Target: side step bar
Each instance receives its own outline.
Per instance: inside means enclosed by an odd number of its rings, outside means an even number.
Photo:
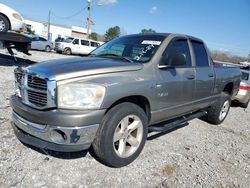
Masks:
[[[172,129],[185,123],[186,123],[191,120],[197,118],[199,118],[207,114],[207,112],[205,111],[200,111],[196,112],[183,116],[179,118],[177,118],[173,120],[171,120],[164,124],[160,124],[154,125],[148,127],[149,132],[164,132]]]

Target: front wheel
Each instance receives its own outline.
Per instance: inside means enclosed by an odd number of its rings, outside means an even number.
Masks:
[[[6,32],[10,29],[10,25],[8,20],[6,19],[7,18],[2,15],[0,15],[0,32]]]
[[[45,49],[46,52],[50,52],[51,51],[51,47],[50,46],[46,46]]]
[[[144,147],[147,136],[148,128],[148,120],[146,115],[144,111],[138,106],[132,103],[122,103],[112,108],[105,116],[102,123],[99,128],[95,139],[92,145],[95,154],[100,161],[105,164],[112,167],[120,167],[125,166],[129,164],[135,160],[139,155]]]
[[[210,123],[217,125],[222,123],[224,121],[228,114],[231,104],[231,98],[229,94],[223,92],[217,102],[215,103],[208,109],[207,114],[205,117],[205,120]]]
[[[71,55],[72,52],[70,48],[65,48],[63,54],[67,55]]]

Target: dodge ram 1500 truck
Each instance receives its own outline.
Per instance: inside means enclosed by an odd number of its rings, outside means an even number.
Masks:
[[[144,146],[149,131],[165,131],[169,128],[181,124],[194,118],[201,118],[213,124],[219,124],[224,121],[229,111],[231,99],[237,92],[239,88],[241,74],[239,68],[214,66],[208,50],[202,40],[190,36],[178,34],[162,34],[140,34],[124,36],[110,41],[95,50],[86,57],[48,61],[21,68],[15,69],[15,82],[16,88],[15,93],[11,98],[11,105],[13,109],[12,126],[17,137],[24,143],[41,148],[65,152],[84,150],[91,148],[99,161],[113,167],[121,167],[127,165],[137,158]]]

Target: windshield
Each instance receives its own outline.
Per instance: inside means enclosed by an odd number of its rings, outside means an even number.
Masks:
[[[144,63],[149,61],[153,56],[159,47],[162,42],[165,38],[165,36],[155,35],[129,35],[131,36],[126,36],[115,39],[112,40],[104,44],[92,52],[90,55],[95,56],[100,56],[111,55],[123,57],[133,61],[138,62]]]
[[[66,43],[70,43],[75,39],[71,37],[67,37],[65,40],[62,41]]]

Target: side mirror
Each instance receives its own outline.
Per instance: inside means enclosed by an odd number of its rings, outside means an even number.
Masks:
[[[186,55],[182,53],[174,53],[172,54],[171,54],[167,57],[169,58],[163,58],[163,63],[161,63],[160,67],[172,67],[184,65],[186,64]]]

